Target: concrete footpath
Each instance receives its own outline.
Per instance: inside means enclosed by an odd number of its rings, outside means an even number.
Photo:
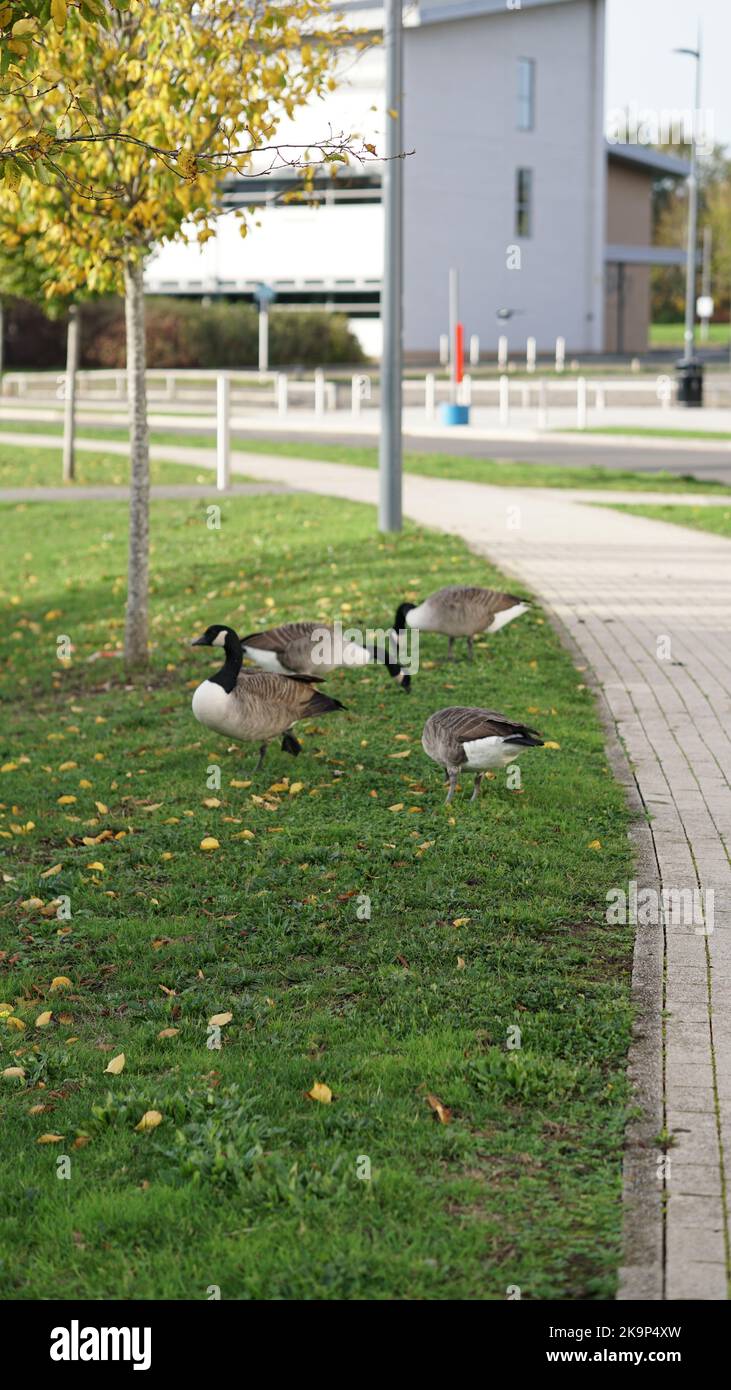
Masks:
[[[731,1143],[731,540],[590,505],[610,501],[684,501],[679,495],[565,491],[499,487],[407,475],[404,481],[404,512],[415,521],[456,535],[529,587],[560,622],[601,688],[612,732],[627,756],[618,760],[638,812],[639,887],[656,892],[637,928],[634,986],[637,1020],[630,1065],[642,1113],[630,1128],[625,1165],[625,1253],[619,1295],[621,1299],[722,1300],[728,1297],[729,1231],[725,1171]],[[232,471],[255,480],[370,503],[377,499],[378,475],[369,469],[290,458],[238,453]],[[211,463],[211,450],[155,446],[154,456],[197,465]],[[693,496],[692,503],[725,505],[726,498]]]

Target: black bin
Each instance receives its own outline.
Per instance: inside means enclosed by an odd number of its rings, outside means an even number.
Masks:
[[[677,363],[676,367],[678,386],[677,399],[679,404],[689,407],[701,407],[703,403],[703,366],[699,361],[693,360],[687,361],[683,360]]]

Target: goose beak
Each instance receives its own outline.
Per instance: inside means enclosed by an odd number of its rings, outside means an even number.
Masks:
[[[192,646],[207,645],[206,637],[205,635],[195,639],[193,639],[190,644]]]

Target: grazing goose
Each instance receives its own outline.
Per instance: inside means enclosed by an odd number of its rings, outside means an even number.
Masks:
[[[460,770],[476,770],[472,801],[479,797],[481,783],[486,770],[504,766],[518,757],[523,748],[543,746],[543,740],[537,732],[496,712],[478,708],[449,707],[432,714],[425,723],[422,738],[422,746],[429,757],[443,767],[449,784],[447,803],[452,800]]]
[[[241,639],[244,655],[265,670],[283,674],[295,673],[323,678],[340,666],[351,667],[365,665],[382,658],[390,673],[405,692],[409,690],[411,677],[399,664],[380,657],[373,649],[352,640],[344,640],[342,631],[322,622],[299,621],[251,634]]]
[[[516,596],[479,587],[449,586],[436,591],[417,606],[404,602],[398,608],[393,626],[397,634],[407,627],[448,635],[448,659],[452,659],[454,638],[466,637],[469,660],[473,660],[473,637],[481,632],[494,633],[527,611],[529,604]]]
[[[257,772],[263,761],[268,742],[282,734],[282,749],[296,756],[302,748],[290,729],[297,720],[345,708],[340,702],[314,688],[317,677],[306,675],[283,675],[266,672],[241,672],[243,651],[240,639],[232,628],[221,625],[212,625],[190,645],[224,647],[226,661],[220,670],[197,687],[192,700],[193,713],[202,724],[229,738],[260,744]]]

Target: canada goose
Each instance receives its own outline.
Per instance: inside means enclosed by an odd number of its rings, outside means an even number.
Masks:
[[[537,732],[496,712],[478,708],[450,707],[436,712],[427,719],[422,736],[422,746],[429,757],[443,767],[449,784],[447,802],[452,801],[460,769],[476,770],[472,801],[479,797],[481,783],[486,770],[503,766],[517,758],[524,748],[543,746],[543,740]]]
[[[365,665],[381,658],[390,673],[405,692],[409,690],[412,677],[397,664],[379,656],[377,650],[350,639],[345,640],[341,629],[322,622],[298,621],[246,636],[241,639],[244,655],[266,670],[284,674],[295,673],[323,678],[340,666],[350,667]]]
[[[479,587],[449,586],[435,592],[418,605],[403,602],[398,608],[394,622],[394,629],[398,634],[406,627],[448,635],[448,659],[452,660],[454,639],[466,636],[468,659],[473,660],[473,637],[480,632],[494,633],[528,610],[530,605],[516,596]]]
[[[281,748],[296,756],[302,748],[291,731],[292,725],[300,719],[344,708],[341,702],[313,688],[318,678],[308,675],[284,675],[267,672],[242,672],[243,649],[238,635],[230,627],[216,624],[208,627],[203,635],[193,641],[190,645],[224,647],[226,661],[220,670],[197,687],[193,695],[192,710],[199,722],[221,734],[239,741],[260,743],[257,770],[261,767],[269,740],[283,735]]]

